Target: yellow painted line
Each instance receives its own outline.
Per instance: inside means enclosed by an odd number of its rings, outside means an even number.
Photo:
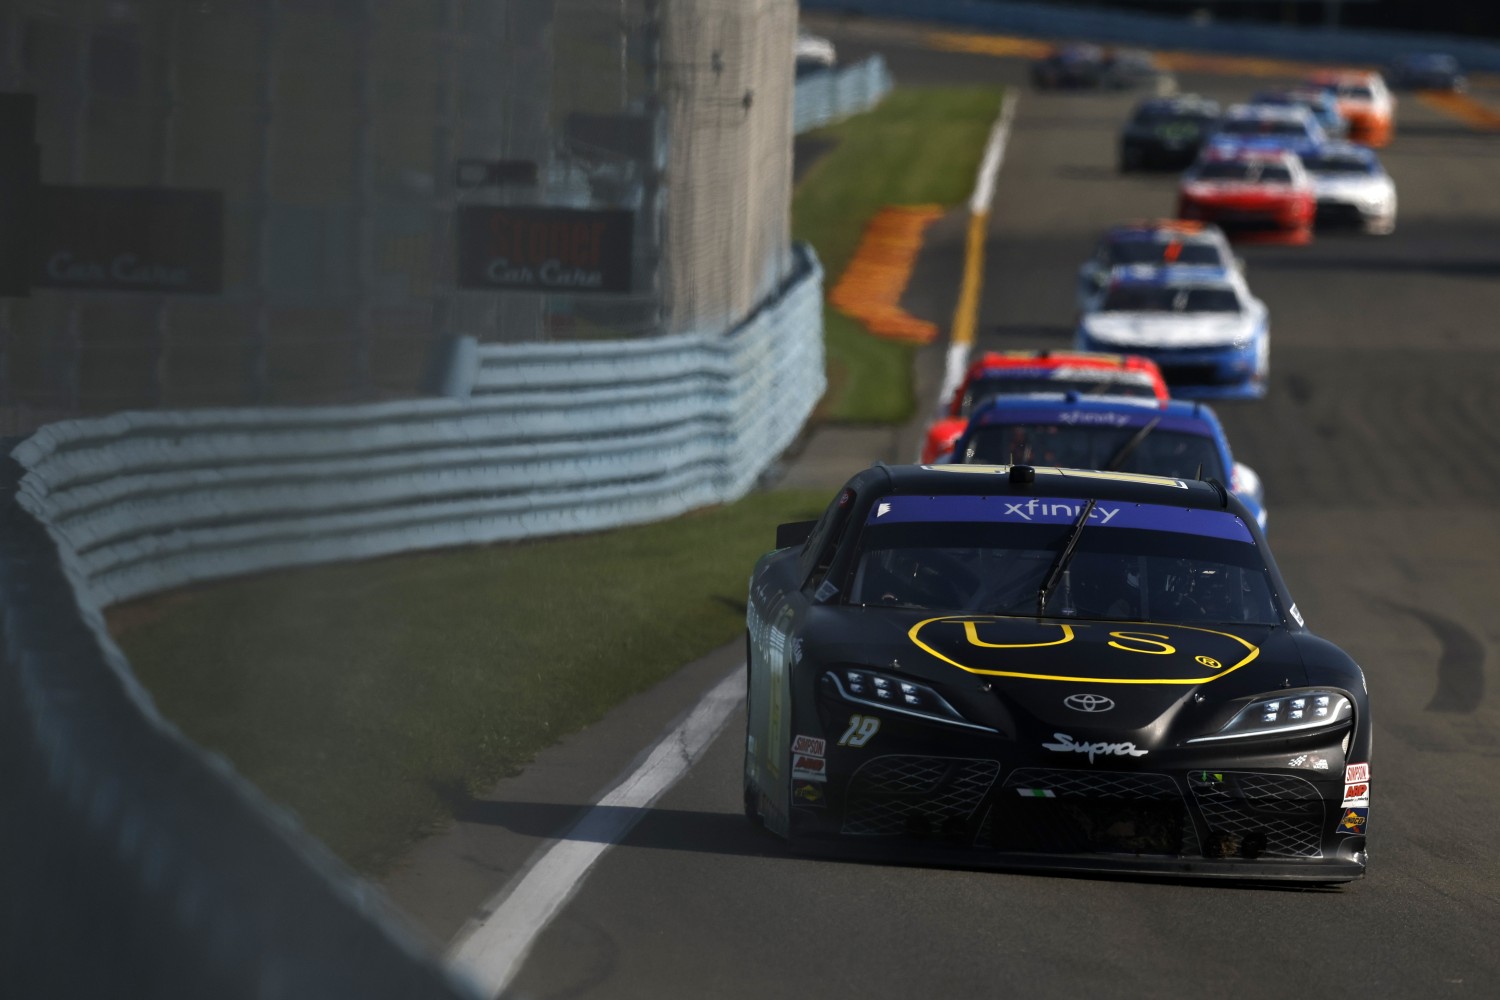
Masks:
[[[884,338],[917,344],[928,344],[936,338],[938,331],[936,324],[912,316],[901,308],[900,300],[909,283],[926,228],[945,213],[938,205],[894,206],[881,209],[867,227],[852,259],[829,296],[830,302],[843,313],[861,322],[871,333]]]
[[[1500,130],[1500,113],[1466,94],[1431,91],[1422,91],[1417,95],[1419,100],[1426,105],[1460,120],[1480,130]]]
[[[989,217],[988,210],[971,213],[966,236],[965,260],[960,293],[950,330],[950,343],[967,348],[973,344],[982,284],[985,241]]]

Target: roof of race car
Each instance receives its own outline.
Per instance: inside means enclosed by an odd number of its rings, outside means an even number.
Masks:
[[[1370,148],[1356,143],[1345,141],[1328,142],[1318,149],[1318,156],[1336,156],[1351,159],[1356,159],[1365,164],[1379,163],[1379,156]]]
[[[987,352],[970,363],[969,373],[977,373],[987,370],[1005,370],[1014,368],[1049,369],[1067,366],[1083,366],[1108,369],[1152,368],[1154,364],[1147,359],[1137,356],[1114,353],[1059,350]]]
[[[1193,220],[1167,219],[1151,219],[1147,220],[1134,220],[1113,225],[1105,232],[1104,239],[1113,242],[1142,242],[1167,240],[1205,242],[1216,242],[1223,237],[1217,226]]]
[[[1138,104],[1135,112],[1137,115],[1149,111],[1178,112],[1194,112],[1218,114],[1220,106],[1217,101],[1195,94],[1184,94],[1175,96],[1146,98]]]
[[[1244,103],[1232,105],[1223,115],[1225,119],[1241,120],[1292,121],[1303,123],[1311,118],[1311,111],[1299,104]]]
[[[1230,269],[1223,266],[1171,264],[1157,265],[1145,264],[1117,266],[1111,270],[1110,279],[1113,284],[1132,286],[1163,287],[1184,284],[1221,287],[1233,285]]]
[[[1237,137],[1216,141],[1202,152],[1201,161],[1289,162],[1300,157],[1283,143],[1269,142],[1262,140],[1250,140]]]
[[[969,465],[905,465],[889,466],[881,464],[857,474],[848,484],[857,492],[863,492],[867,485],[875,486],[878,494],[1049,496],[1161,504],[1182,508],[1232,510],[1239,501],[1231,501],[1229,493],[1203,481],[1160,477],[1141,474],[1058,468],[1047,466],[1017,466],[1013,468],[1031,470],[1029,481],[1012,481],[1011,466]],[[1029,480],[1024,474],[1016,478]]]
[[[1157,401],[1153,399],[1122,397],[1090,397],[1075,392],[1065,394],[1045,393],[996,397],[976,408],[970,419],[970,428],[1006,423],[1059,424],[1071,426],[1117,428],[1139,428],[1155,422],[1160,429],[1216,438],[1219,427],[1214,413],[1201,403],[1182,400]]]

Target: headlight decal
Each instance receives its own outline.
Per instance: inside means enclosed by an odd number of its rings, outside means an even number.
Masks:
[[[1216,733],[1191,739],[1187,743],[1196,743],[1266,736],[1289,735],[1346,725],[1353,720],[1353,707],[1349,698],[1341,692],[1330,689],[1305,689],[1285,692],[1259,698],[1247,705]]]

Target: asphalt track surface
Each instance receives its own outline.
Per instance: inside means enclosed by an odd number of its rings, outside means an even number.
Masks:
[[[1382,154],[1402,199],[1396,236],[1319,238],[1310,248],[1246,247],[1250,285],[1272,310],[1272,384],[1266,401],[1218,406],[1237,454],[1265,478],[1272,546],[1310,627],[1347,648],[1367,670],[1375,721],[1369,875],[1336,891],[1013,874],[834,862],[796,857],[746,826],[740,812],[741,712],[700,762],[597,867],[541,938],[509,991],[515,997],[1017,996],[1068,997],[1500,996],[1500,715],[1489,689],[1489,656],[1500,626],[1500,184],[1500,135],[1482,135],[1409,99],[1401,103],[1396,143]],[[1036,93],[1024,89],[989,234],[978,348],[1065,347],[1071,338],[1073,274],[1103,226],[1116,219],[1171,213],[1171,176],[1119,177],[1112,142],[1134,96]],[[444,939],[649,740],[649,734],[737,661],[735,648],[703,661],[556,750],[494,800],[466,811],[455,834],[391,881],[391,892],[437,939]],[[846,61],[880,50],[902,84],[986,81],[1023,84],[1022,62],[926,51],[914,29],[828,28]],[[947,328],[961,264],[962,223],[935,225],[905,304]],[[1228,101],[1266,82],[1243,77],[1185,77],[1184,86]],[[941,348],[922,360],[928,386]]]

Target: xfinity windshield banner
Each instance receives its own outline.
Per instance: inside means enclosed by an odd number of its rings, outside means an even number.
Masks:
[[[458,286],[468,289],[587,293],[625,293],[631,290],[631,257],[634,213],[627,210],[583,210],[537,207],[466,206],[460,209],[458,232]]]
[[[1050,525],[1071,525],[1080,517],[1086,504],[1085,500],[1003,496],[941,495],[937,496],[890,496],[876,503],[871,509],[867,524],[952,522],[1019,523]],[[1235,514],[1219,511],[1100,500],[1089,514],[1089,525],[1175,532],[1249,543],[1252,538],[1245,524]]]

